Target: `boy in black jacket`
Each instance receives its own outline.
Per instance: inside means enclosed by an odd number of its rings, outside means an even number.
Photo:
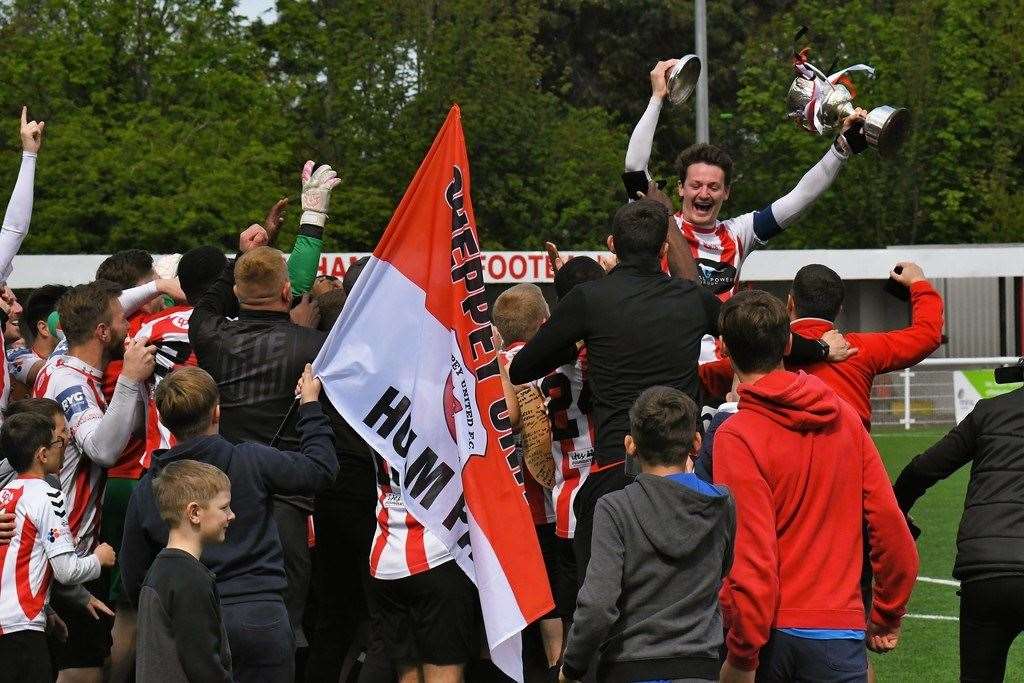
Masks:
[[[656,386],[643,391],[629,412],[630,432],[624,439],[626,453],[638,459],[642,470],[634,483],[600,498],[595,511],[591,558],[578,601],[563,660],[561,681],[583,679],[591,662],[599,657],[596,680],[609,683],[668,679],[686,681],[717,680],[720,668],[719,651],[723,643],[723,628],[717,594],[731,565],[736,525],[735,503],[727,489],[709,484],[694,476],[692,459],[701,442],[696,430],[696,406],[690,398],[675,388]]]
[[[299,382],[300,397],[298,431],[301,436],[301,453],[285,452],[255,443],[232,444],[217,434],[220,414],[216,384],[204,370],[189,367],[174,371],[157,387],[156,400],[161,420],[179,443],[168,451],[155,451],[151,469],[143,476],[128,506],[120,562],[127,596],[137,602],[142,578],[168,538],[168,524],[160,517],[151,481],[170,463],[187,458],[214,465],[229,475],[233,505],[237,515],[222,544],[205,549],[201,561],[215,574],[223,608],[223,616],[231,648],[235,681],[294,679],[294,637],[282,597],[286,582],[281,543],[272,513],[271,498],[274,494],[297,494],[311,496],[330,485],[338,471],[333,432],[318,400],[321,387],[308,364]]]
[[[211,465],[190,460],[180,460],[167,465],[151,483],[162,517],[169,527],[168,546],[159,553],[149,570],[139,598],[136,680],[140,683],[186,683],[194,681],[230,683],[232,679],[230,651],[221,615],[221,608],[213,574],[201,564],[199,559],[206,546],[224,541],[228,526],[232,520],[230,481],[221,470]]]

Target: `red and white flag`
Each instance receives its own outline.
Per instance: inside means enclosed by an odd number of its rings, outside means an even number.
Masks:
[[[522,681],[520,631],[552,608],[553,603],[531,517],[524,497],[522,472],[516,459],[490,323],[479,243],[471,201],[469,168],[458,105],[453,107],[354,288],[313,366],[333,404],[357,432],[400,473],[406,510],[444,543],[479,591],[489,648],[494,663],[514,679]]]

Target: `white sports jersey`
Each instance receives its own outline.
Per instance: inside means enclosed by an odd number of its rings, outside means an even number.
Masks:
[[[595,425],[591,419],[589,387],[585,381],[586,352],[584,348],[573,364],[563,365],[540,381],[540,388],[547,402],[548,413],[552,427],[552,453],[555,464],[555,485],[551,491],[555,512],[556,534],[563,538],[574,538],[576,519],[573,508],[576,495],[591,470],[595,439]]]
[[[149,467],[153,451],[172,447],[176,442],[170,432],[160,421],[155,399],[156,386],[173,370],[188,365],[196,366],[196,360],[188,336],[188,325],[192,311],[192,307],[175,307],[165,310],[145,320],[133,336],[147,339],[149,344],[156,346],[155,369],[151,378],[146,382],[144,387],[146,434],[145,450],[141,464],[145,468]]]
[[[770,209],[766,211],[754,211],[717,223],[714,228],[701,228],[684,221],[681,211],[675,215],[677,224],[688,243],[702,284],[723,302],[729,299],[736,291],[743,262],[751,251],[765,244],[754,231],[755,222],[759,220],[773,220]],[[707,335],[703,339],[699,363],[711,362],[719,358],[714,337]],[[765,213],[768,217],[762,218]]]
[[[78,552],[83,555],[92,551],[96,542],[107,473],[106,469],[91,460],[81,448],[79,436],[85,426],[102,418],[107,405],[102,392],[103,373],[75,357],[68,355],[50,359],[37,377],[32,396],[53,399],[58,403],[66,419],[71,436],[65,452],[63,465],[59,474],[62,492],[70,507],[68,521]]]
[[[531,515],[535,525],[551,524],[557,520],[552,491],[547,489],[538,483],[531,474],[523,461],[521,436],[517,433],[515,437],[516,452],[524,478],[524,488]],[[506,366],[510,365],[515,355],[525,344],[520,341],[507,346],[504,350],[500,351]],[[535,381],[528,384],[541,391],[539,382]]]
[[[49,588],[54,575],[48,559],[74,551],[72,536],[67,523],[68,508],[60,491],[53,488],[43,479],[18,477],[0,492],[0,511],[15,514],[15,534],[8,545],[0,545],[0,634],[29,630],[44,631],[46,619],[44,610],[49,598]]]
[[[369,559],[371,577],[387,580],[402,578],[417,574],[440,565],[453,559],[446,546],[407,511],[404,502],[399,471],[391,467],[381,456],[373,454],[378,486],[377,525]]]
[[[36,363],[45,360],[40,357],[29,347],[22,346],[18,346],[8,350],[6,354],[7,366],[9,376],[15,380],[23,384],[28,385],[29,373]]]

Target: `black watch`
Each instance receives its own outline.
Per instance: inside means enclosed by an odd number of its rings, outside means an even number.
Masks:
[[[820,347],[822,351],[822,360],[826,360],[829,356],[830,348],[827,342],[820,338],[815,340],[814,340]]]

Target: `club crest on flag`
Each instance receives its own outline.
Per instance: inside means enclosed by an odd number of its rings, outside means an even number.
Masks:
[[[458,107],[454,105],[379,242],[363,270],[313,366],[334,406],[392,469],[407,512],[447,548],[452,558],[477,586],[492,660],[510,676],[521,681],[520,631],[550,610],[553,602],[523,487],[523,473],[515,452],[484,288],[482,258],[470,196],[470,174]]]

